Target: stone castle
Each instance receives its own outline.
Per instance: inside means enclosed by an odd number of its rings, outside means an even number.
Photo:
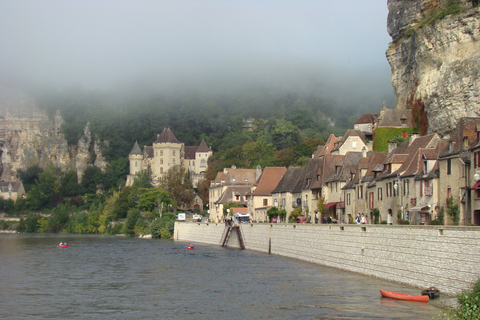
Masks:
[[[158,185],[162,177],[167,173],[169,169],[176,165],[182,165],[189,171],[193,186],[196,187],[199,181],[204,178],[208,165],[208,159],[213,153],[211,148],[207,146],[204,140],[197,146],[186,146],[176,138],[172,131],[166,127],[157,137],[151,146],[145,146],[142,150],[136,141],[129,155],[130,169],[127,178],[126,186],[131,186],[135,178],[139,171],[144,170],[150,167],[152,171],[154,184]]]

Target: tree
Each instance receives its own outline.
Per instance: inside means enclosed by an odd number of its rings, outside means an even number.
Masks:
[[[201,201],[205,204],[209,203],[209,193],[210,181],[207,179],[201,179],[197,184],[197,190],[198,196],[203,200]]]
[[[153,186],[153,172],[149,164],[146,169],[138,172],[132,186],[135,188],[152,188]]]
[[[160,185],[164,189],[171,194],[172,198],[180,207],[189,206],[193,202],[195,195],[192,184],[187,171],[182,165],[173,165],[161,179]]]
[[[447,199],[447,210],[446,208],[447,213],[452,220],[454,225],[458,225],[460,216],[459,213],[459,208],[458,204],[453,204],[453,197],[451,197]]]
[[[78,177],[76,172],[71,170],[64,175],[64,176],[62,180],[62,184],[61,193],[62,196],[69,197],[75,196],[80,194],[80,190],[81,188],[79,183],[78,182]]]
[[[155,210],[162,210],[167,209],[168,205],[170,204],[174,205],[170,195],[166,190],[157,188],[143,188],[139,190],[139,202],[137,208],[143,211],[152,212]],[[163,208],[159,206],[163,204]]]
[[[98,188],[101,187],[103,180],[103,174],[99,168],[95,166],[88,166],[84,172],[84,173],[81,180],[81,185],[85,194],[95,194]]]
[[[223,205],[223,214],[226,216],[228,212],[230,212],[230,216],[232,216],[232,212],[228,210],[231,208],[235,208],[233,207],[239,208],[243,207],[243,205],[237,202],[234,202],[232,201]]]
[[[43,170],[39,165],[34,165],[29,167],[25,170],[19,169],[17,173],[17,177],[22,181],[26,193],[29,193],[31,189],[35,184]]]
[[[44,208],[52,208],[52,201],[55,195],[59,195],[61,187],[61,173],[60,169],[53,166],[53,164],[49,164],[42,173],[40,173],[38,179],[28,195],[27,199],[27,203],[29,208],[34,210],[38,210]]]

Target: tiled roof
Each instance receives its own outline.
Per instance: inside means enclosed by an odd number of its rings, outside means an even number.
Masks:
[[[300,177],[303,170],[302,168],[298,167],[289,167],[284,174],[282,178],[279,182],[276,187],[271,193],[279,193],[292,192],[294,188],[298,182],[298,180]]]
[[[322,146],[318,146],[316,150],[313,155],[314,158],[317,158],[330,154],[330,153],[334,148],[335,144],[339,139],[333,134],[331,134],[327,140],[327,142]]]
[[[195,159],[195,155],[197,148],[196,146],[185,146],[185,159],[190,159],[194,160]]]
[[[231,186],[227,187],[220,197],[215,203],[216,204],[223,204],[228,203],[233,201],[237,203],[239,203],[243,205],[247,205],[246,201],[244,201],[244,196],[250,194],[251,190],[251,186],[242,186],[238,185],[240,186]],[[234,196],[237,196],[235,195],[240,195],[242,199],[242,201],[234,201]]]
[[[223,180],[223,184],[236,185],[251,185],[255,184],[256,180],[256,169],[236,169],[231,168],[233,169],[229,169],[227,173],[221,172],[218,173],[216,178],[215,178],[214,182],[220,184]]]
[[[168,128],[164,128],[161,134],[159,134],[157,138],[154,142],[155,143],[180,143],[175,136],[172,131]]]
[[[153,158],[154,154],[154,150],[152,146],[145,146],[144,149],[145,158]]]
[[[378,116],[377,114],[364,114],[353,124],[373,124]]]
[[[477,144],[477,128],[480,124],[480,118],[461,118],[456,128],[452,134],[450,141],[452,142],[451,147],[446,149],[441,153],[440,157],[447,157],[453,155],[459,154],[465,150],[467,150]],[[465,142],[464,139],[468,139]]]
[[[351,136],[358,136],[365,144],[366,139],[365,134],[361,131],[360,130],[348,129],[344,136],[339,139],[335,144],[335,146],[333,150],[338,150],[345,142]]]
[[[207,145],[204,140],[202,140],[196,151],[197,152],[209,152],[213,150],[209,147]]]
[[[258,181],[258,185],[253,194],[254,196],[265,195],[271,195],[273,191],[277,186],[287,170],[286,167],[265,167]]]
[[[341,167],[340,170],[330,176],[327,180],[327,182],[342,181],[346,181],[352,171],[355,172],[359,162],[362,157],[362,152],[347,152],[341,161],[336,165]]]
[[[8,182],[0,182],[0,188],[2,193],[8,193],[9,191],[9,187],[11,184],[11,192],[18,193],[21,186],[22,186],[22,182],[18,181],[14,181]]]

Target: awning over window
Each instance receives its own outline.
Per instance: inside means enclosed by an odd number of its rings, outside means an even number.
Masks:
[[[477,181],[473,186],[471,189],[474,190],[478,189],[480,186],[480,181]]]
[[[429,211],[430,207],[428,205],[424,205],[422,206],[417,206],[409,208],[408,211]]]
[[[334,206],[339,202],[329,202],[331,203],[327,203],[325,206],[325,209],[327,209],[333,206]]]

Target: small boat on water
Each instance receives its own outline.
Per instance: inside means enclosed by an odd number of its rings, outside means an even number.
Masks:
[[[68,248],[68,245],[57,245],[58,248]]]
[[[382,290],[380,290],[380,292],[382,296],[383,297],[400,300],[412,301],[427,302],[429,301],[429,296],[425,295],[412,295],[399,293]]]

